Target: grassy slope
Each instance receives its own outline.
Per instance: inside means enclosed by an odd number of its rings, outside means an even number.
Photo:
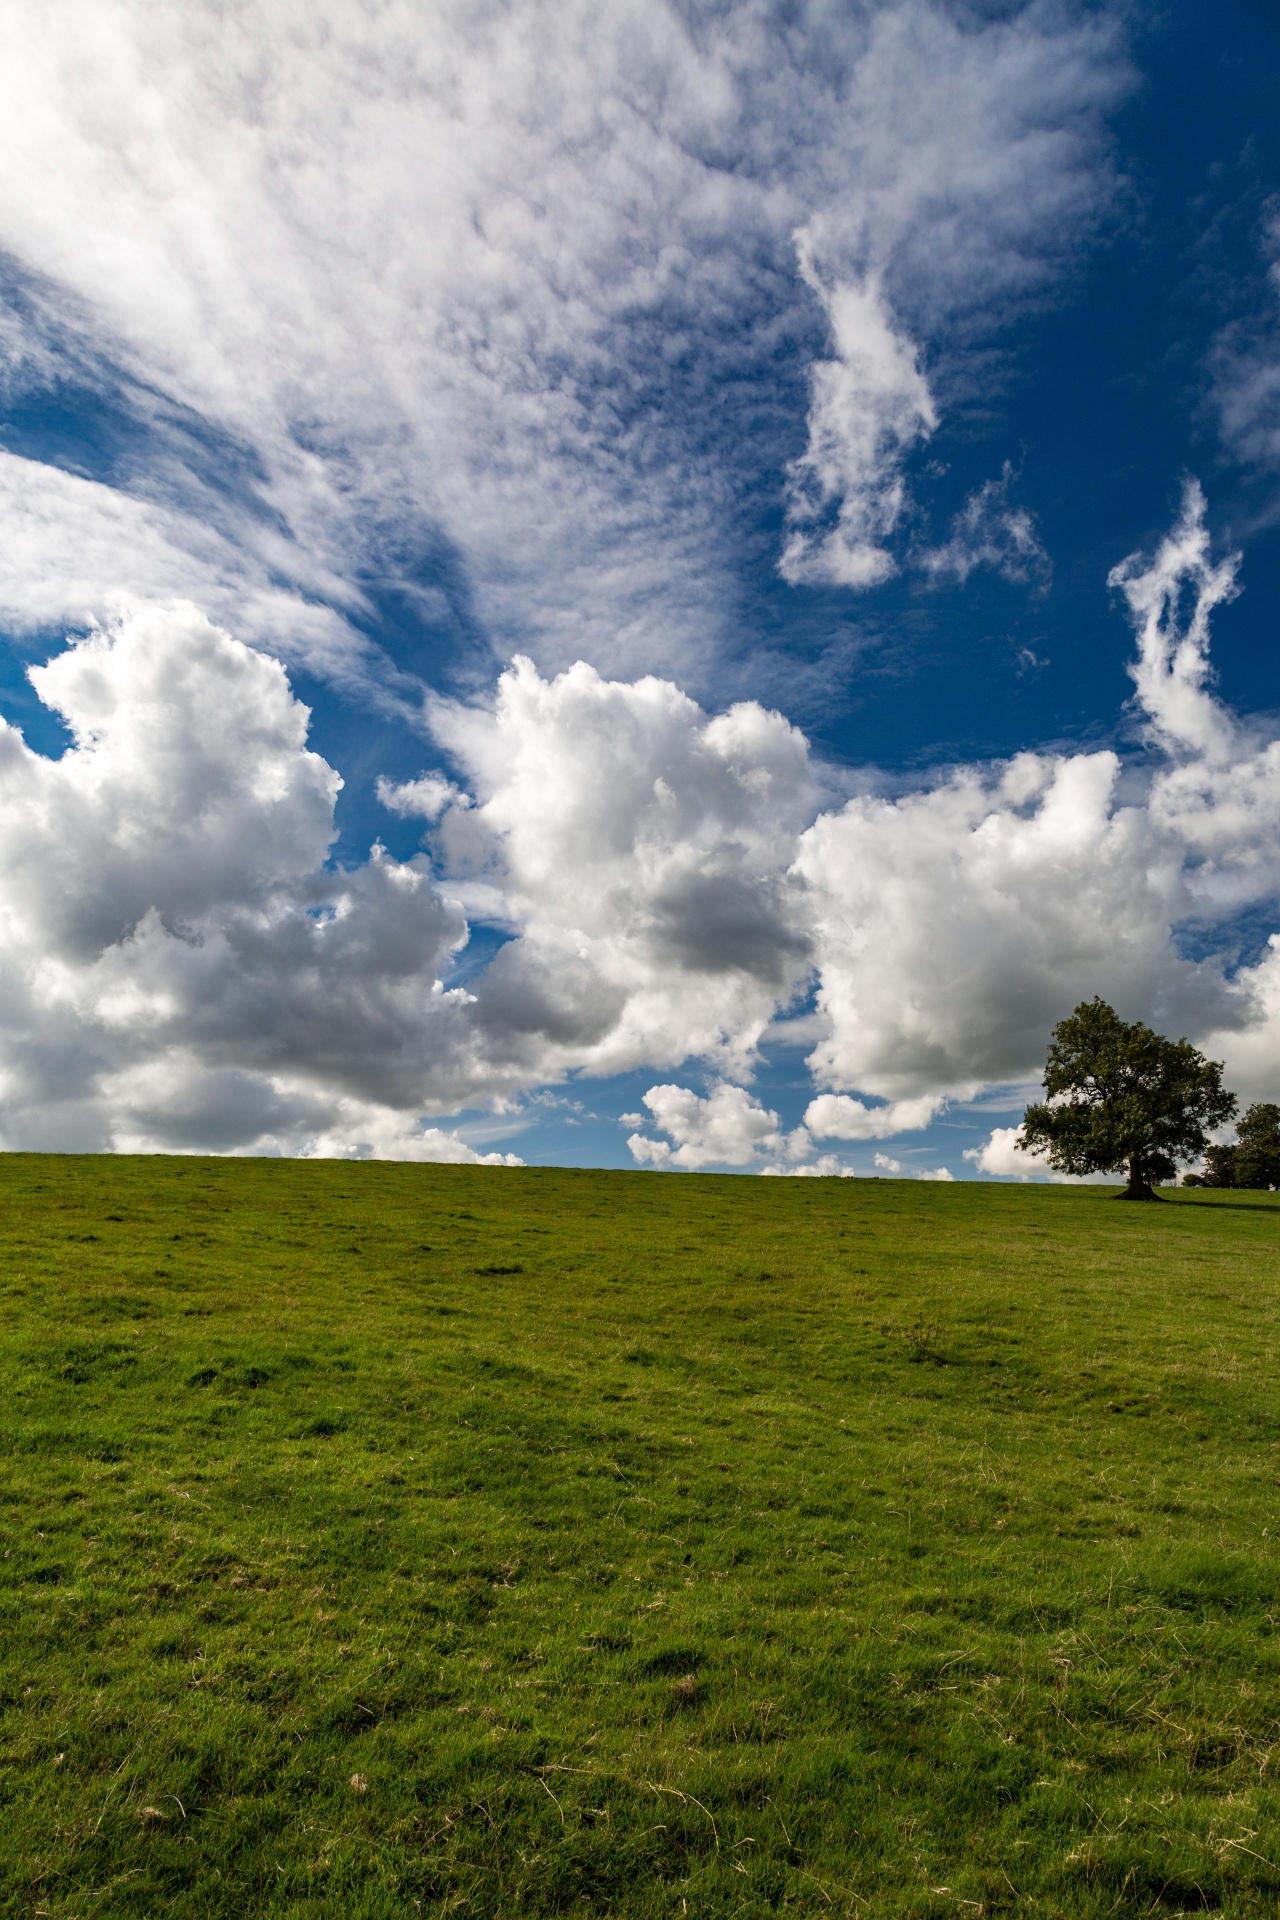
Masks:
[[[612,1913],[1122,1914],[1203,1909],[1274,1915],[1280,1902],[1276,1573],[1280,1207],[1270,1195],[1199,1195],[1144,1209],[1078,1190],[283,1163],[0,1158],[3,1539],[0,1552],[0,1914],[69,1916]]]

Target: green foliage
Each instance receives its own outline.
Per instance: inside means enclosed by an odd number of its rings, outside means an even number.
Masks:
[[[1174,1196],[1160,1209],[1113,1208],[1102,1190],[248,1161],[55,1159],[0,1157],[0,1401],[6,1412],[0,1564],[0,1913],[10,1920],[242,1919],[413,1920],[413,1916],[873,1914],[882,1917],[1167,1915],[1194,1910],[1259,1920],[1280,1908],[1280,1564],[1276,1551],[1280,1202],[1262,1194]]]
[[[1205,1150],[1205,1170],[1203,1176],[1187,1176],[1184,1185],[1253,1190],[1274,1190],[1280,1187],[1280,1106],[1270,1103],[1258,1103],[1248,1108],[1238,1124],[1238,1144],[1210,1145]]]
[[[1239,1122],[1234,1185],[1243,1189],[1264,1190],[1280,1188],[1280,1106],[1273,1103],[1258,1103],[1249,1107]]]
[[[1196,1158],[1206,1150],[1208,1130],[1225,1122],[1235,1112],[1236,1100],[1222,1088],[1221,1069],[1183,1039],[1172,1043],[1141,1023],[1123,1023],[1110,1006],[1095,996],[1055,1026],[1043,1078],[1048,1101],[1028,1107],[1017,1146],[1024,1151],[1043,1151],[1054,1168],[1077,1176],[1128,1169],[1130,1196],[1150,1198],[1152,1182],[1173,1179],[1179,1162]]]
[[[1205,1151],[1205,1170],[1203,1176],[1195,1182],[1208,1187],[1221,1188],[1233,1188],[1237,1186],[1237,1150],[1234,1144],[1208,1146]]]

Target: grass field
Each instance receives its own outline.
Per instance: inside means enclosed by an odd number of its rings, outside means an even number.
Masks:
[[[1190,1193],[1159,1207],[1116,1206],[1104,1191],[313,1163],[0,1157],[3,1540],[0,1544],[0,1913],[7,1916],[465,1915],[1106,1915],[1280,1912],[1280,1642],[1277,1637],[1279,1199],[1266,1195]]]

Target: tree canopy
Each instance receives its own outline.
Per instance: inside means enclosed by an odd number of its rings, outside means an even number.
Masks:
[[[1184,1184],[1197,1185],[1220,1188],[1234,1188],[1236,1184],[1236,1167],[1237,1149],[1234,1144],[1215,1144],[1207,1147],[1205,1154],[1205,1166],[1203,1175],[1190,1174],[1185,1177]]]
[[[1209,1130],[1233,1117],[1237,1102],[1221,1083],[1221,1064],[1210,1061],[1185,1039],[1170,1041],[1143,1024],[1122,1022],[1112,1007],[1097,997],[1081,1004],[1054,1028],[1044,1074],[1046,1101],[1027,1108],[1017,1145],[1022,1151],[1041,1152],[1056,1170],[1077,1175],[1126,1171],[1125,1199],[1154,1199],[1153,1182],[1174,1177],[1178,1163],[1199,1157],[1207,1147]]]
[[[1280,1105],[1273,1103],[1255,1103],[1246,1110],[1239,1123],[1237,1144],[1209,1146],[1205,1153],[1205,1172],[1201,1183],[1205,1186],[1270,1190],[1280,1188]]]

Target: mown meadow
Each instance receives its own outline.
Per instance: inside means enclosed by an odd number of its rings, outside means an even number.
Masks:
[[[1161,1206],[1116,1206],[1105,1190],[255,1161],[1,1157],[0,1914],[14,1917],[544,1915],[1274,1915],[1280,1908],[1280,1598],[1276,1546],[1280,1452],[1280,1195],[1179,1192]]]

